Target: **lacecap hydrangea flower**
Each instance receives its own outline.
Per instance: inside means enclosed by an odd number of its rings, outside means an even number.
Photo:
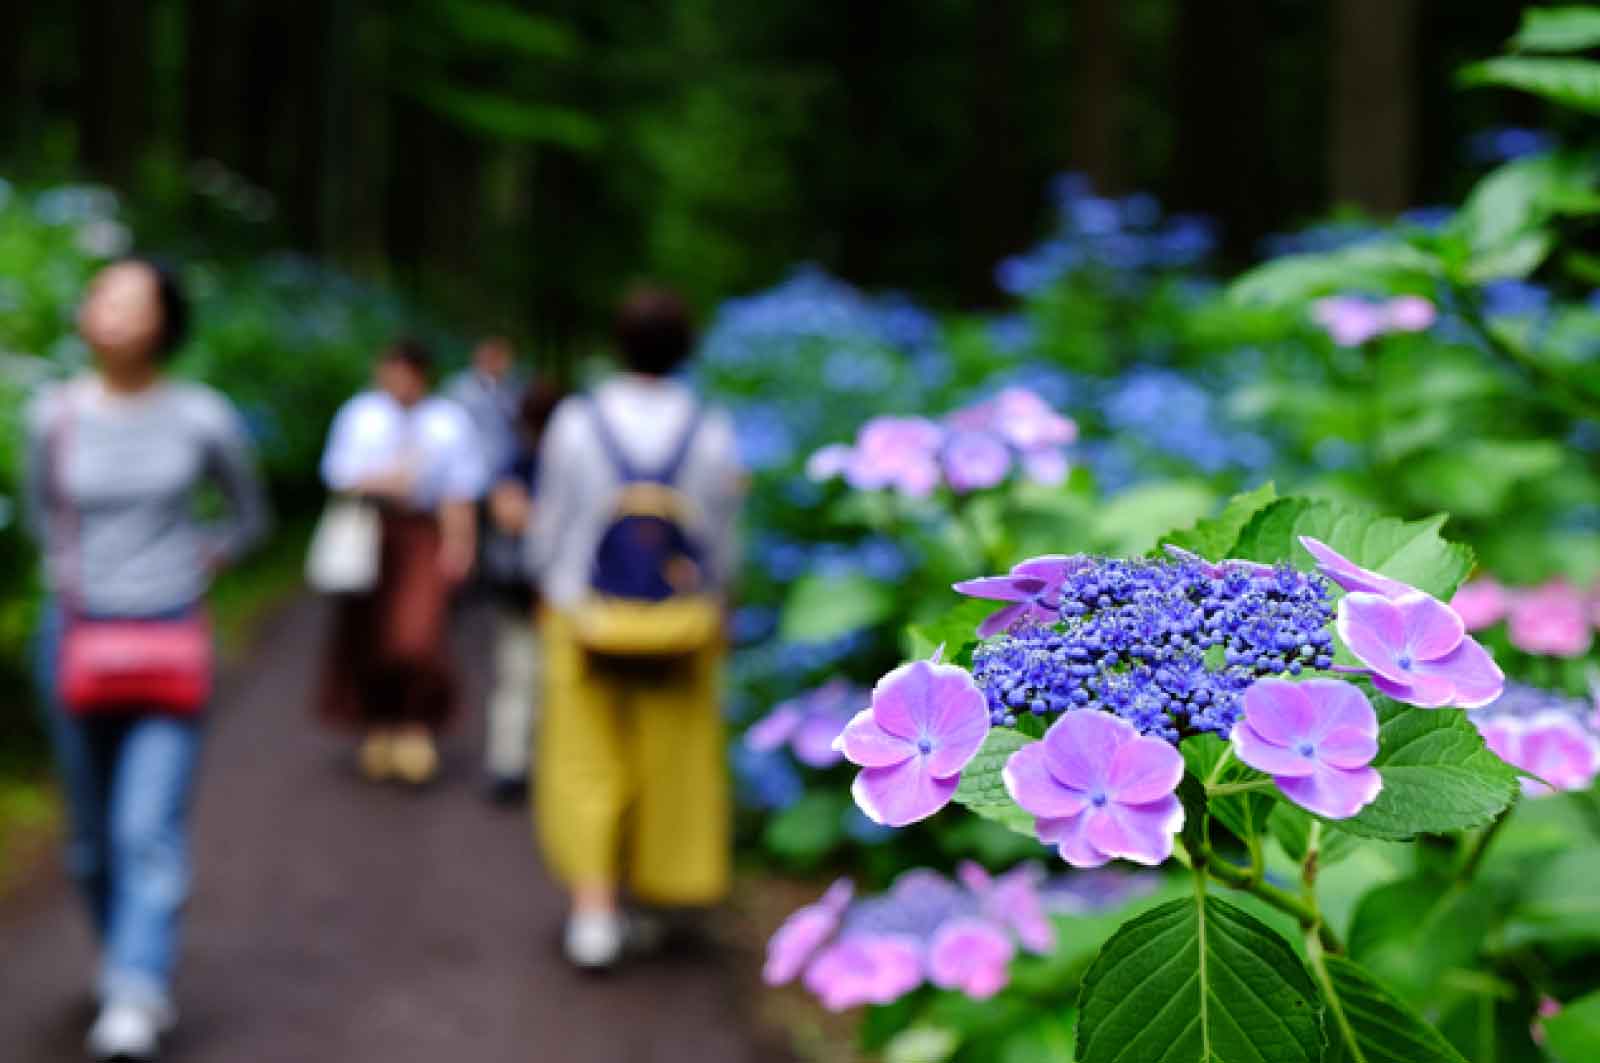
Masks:
[[[834,744],[846,723],[868,699],[867,693],[846,680],[835,679],[821,686],[784,701],[746,731],[744,739],[746,746],[758,752],[769,752],[787,747],[799,761],[809,767],[823,769],[838,763],[844,758]]]
[[[959,494],[989,488],[1005,482],[1017,468],[1029,480],[1049,485],[1060,483],[1070,470],[1064,448],[1078,437],[1076,423],[1054,411],[1036,392],[1012,386],[989,398],[952,412],[941,424],[921,417],[880,416],[863,424],[853,445],[832,444],[815,451],[807,462],[807,475],[818,481],[841,476],[857,490],[891,489],[906,497],[924,498],[942,483]]]
[[[1009,983],[1011,962],[1020,951],[1044,954],[1055,948],[1055,929],[1046,913],[1040,889],[1046,882],[1038,868],[1028,864],[993,878],[974,865],[964,865],[957,881],[923,868],[904,872],[885,894],[851,901],[849,882],[836,882],[820,900],[795,911],[770,940],[763,978],[772,986],[799,979],[831,1011],[867,1004],[888,1004],[927,983],[981,1000],[991,997]]]
[[[1595,708],[1591,702],[1513,682],[1496,701],[1470,715],[1490,749],[1508,763],[1533,776],[1522,780],[1524,792],[1531,797],[1542,797],[1556,792],[1588,790],[1600,773],[1600,739]]]

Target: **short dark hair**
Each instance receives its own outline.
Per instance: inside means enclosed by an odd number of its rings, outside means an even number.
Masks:
[[[414,370],[426,379],[431,379],[434,366],[434,359],[430,348],[422,341],[414,337],[402,336],[391,342],[380,355],[380,362],[399,362]]]
[[[118,262],[140,266],[150,271],[156,280],[162,323],[151,355],[159,361],[169,360],[186,342],[189,334],[191,314],[189,299],[183,289],[176,267],[163,259],[136,255],[123,258]]]
[[[635,288],[623,299],[615,321],[614,336],[625,367],[635,372],[658,376],[669,374],[688,358],[694,343],[693,327],[688,307],[677,293],[663,287],[646,285]]]

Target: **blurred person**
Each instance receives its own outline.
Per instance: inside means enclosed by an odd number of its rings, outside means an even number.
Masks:
[[[557,407],[540,448],[538,489],[527,547],[544,596],[545,692],[534,782],[536,827],[550,866],[572,893],[564,945],[570,961],[582,968],[604,968],[619,959],[628,927],[622,912],[622,892],[655,909],[694,909],[719,902],[728,890],[730,811],[717,688],[724,645],[719,631],[675,654],[654,660],[596,652],[590,616],[602,584],[613,579],[607,554],[631,526],[641,534],[621,559],[639,575],[662,584],[668,609],[677,590],[692,590],[714,602],[724,597],[735,562],[734,526],[744,487],[731,419],[672,375],[690,355],[693,331],[684,303],[669,291],[645,288],[626,297],[617,316],[614,341],[624,368],[590,393],[566,399]],[[638,559],[682,531],[666,514],[684,520],[688,535],[660,571],[638,571]],[[649,638],[653,604],[624,602],[616,621],[642,620]]]
[[[202,603],[212,575],[262,538],[268,525],[267,508],[242,420],[224,397],[200,384],[172,379],[164,366],[186,337],[189,307],[174,273],[150,261],[131,257],[108,266],[95,276],[79,311],[78,328],[94,359],[90,372],[49,389],[32,401],[26,423],[26,500],[31,528],[43,544],[49,593],[38,645],[39,679],[69,810],[68,859],[100,943],[99,1013],[88,1035],[88,1050],[97,1059],[152,1059],[176,1020],[172,989],[180,920],[190,881],[189,821],[213,663]],[[162,646],[187,645],[183,663],[165,669],[140,659],[138,674],[93,649],[153,636]],[[218,488],[227,514],[211,524],[196,520],[197,495]]]
[[[444,395],[459,404],[479,437],[486,469],[497,473],[513,460],[519,448],[518,419],[525,383],[516,370],[516,351],[510,340],[503,336],[495,335],[482,339],[473,350],[469,367],[451,377],[442,390]]]
[[[536,587],[529,573],[521,545],[528,526],[536,484],[538,443],[560,394],[549,381],[536,380],[524,391],[518,414],[518,447],[508,464],[500,470],[488,496],[488,524],[484,549],[485,577],[495,598],[494,681],[488,702],[485,762],[490,800],[503,805],[519,801],[525,796],[542,653],[535,624]]]
[[[359,767],[370,780],[426,784],[436,776],[440,764],[434,736],[458,711],[458,687],[447,645],[449,596],[472,570],[476,548],[475,507],[485,485],[482,458],[470,423],[457,403],[430,394],[432,359],[426,346],[404,338],[387,347],[377,362],[374,388],[348,399],[334,418],[320,469],[330,490],[370,501],[380,513],[378,579],[372,591],[342,596],[336,601],[334,627],[328,645],[319,700],[320,715],[333,727],[360,731]]]

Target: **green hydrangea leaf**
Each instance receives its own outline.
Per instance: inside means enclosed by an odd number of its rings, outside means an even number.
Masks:
[[[1162,537],[1161,543],[1175,545],[1213,561],[1222,560],[1231,556],[1241,532],[1253,516],[1278,498],[1274,483],[1269,481],[1250,491],[1234,495],[1218,515],[1200,520],[1190,527],[1174,531]]]
[[[942,645],[944,649],[942,658],[945,662],[970,667],[972,650],[980,643],[975,630],[984,618],[1007,603],[961,597],[957,599],[936,618],[923,623],[914,624],[907,628],[902,643],[908,659],[927,659]]]
[[[888,585],[859,575],[824,575],[812,574],[803,577],[792,586],[784,604],[779,627],[779,636],[783,641],[805,643],[825,642],[877,624],[889,617],[894,608],[894,592]]]
[[[1321,957],[1330,993],[1330,1043],[1323,1063],[1467,1063],[1435,1028],[1386,990],[1358,965],[1340,956]],[[1346,1027],[1356,1043],[1352,1046],[1344,1032]]]
[[[1408,1001],[1420,1007],[1439,998],[1439,981],[1450,969],[1472,967],[1493,918],[1494,900],[1492,893],[1425,872],[1385,883],[1367,892],[1358,903],[1352,918],[1348,941],[1349,955]]]
[[[1600,1059],[1600,991],[1565,1004],[1559,1013],[1542,1021],[1549,1047],[1557,1057],[1563,1060],[1589,1060]]]
[[[1307,972],[1289,944],[1274,930],[1239,908],[1204,893],[1158,906],[1123,925],[1105,944],[1085,976],[1079,1000],[1078,1063],[1316,1063],[1324,1058],[1324,1039],[1319,999]]]
[[[1365,837],[1401,841],[1425,834],[1472,829],[1487,825],[1510,806],[1519,792],[1518,772],[1487,748],[1477,730],[1462,711],[1454,709],[1420,709],[1402,705],[1384,697],[1374,697],[1374,705],[1380,721],[1379,752],[1373,763],[1383,778],[1383,788],[1375,801],[1353,818],[1329,822],[1340,830]]]
[[[1005,763],[1014,752],[1036,740],[1012,729],[998,727],[991,730],[979,752],[963,772],[953,800],[975,814],[1032,837],[1035,831],[1033,818],[1013,801],[1005,787],[1002,774]]]
[[[1448,600],[1473,568],[1474,558],[1469,547],[1447,541],[1438,534],[1448,517],[1444,514],[1409,522],[1378,515],[1366,508],[1328,501],[1295,497],[1277,500],[1255,514],[1240,534],[1235,550],[1238,557],[1265,563],[1288,562],[1305,571],[1315,569],[1315,561],[1299,542],[1299,536],[1314,536],[1354,563]]]
[[[1590,845],[1560,853],[1542,864],[1531,864],[1519,881],[1520,888],[1509,917],[1504,936],[1508,948],[1537,943],[1600,943],[1600,892],[1595,888],[1600,879],[1600,847]]]

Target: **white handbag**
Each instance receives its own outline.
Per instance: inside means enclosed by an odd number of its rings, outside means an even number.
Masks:
[[[312,537],[305,568],[306,580],[314,590],[331,594],[356,594],[371,591],[378,583],[381,548],[381,527],[379,515],[372,504],[351,498],[336,498],[329,501],[320,517]]]

